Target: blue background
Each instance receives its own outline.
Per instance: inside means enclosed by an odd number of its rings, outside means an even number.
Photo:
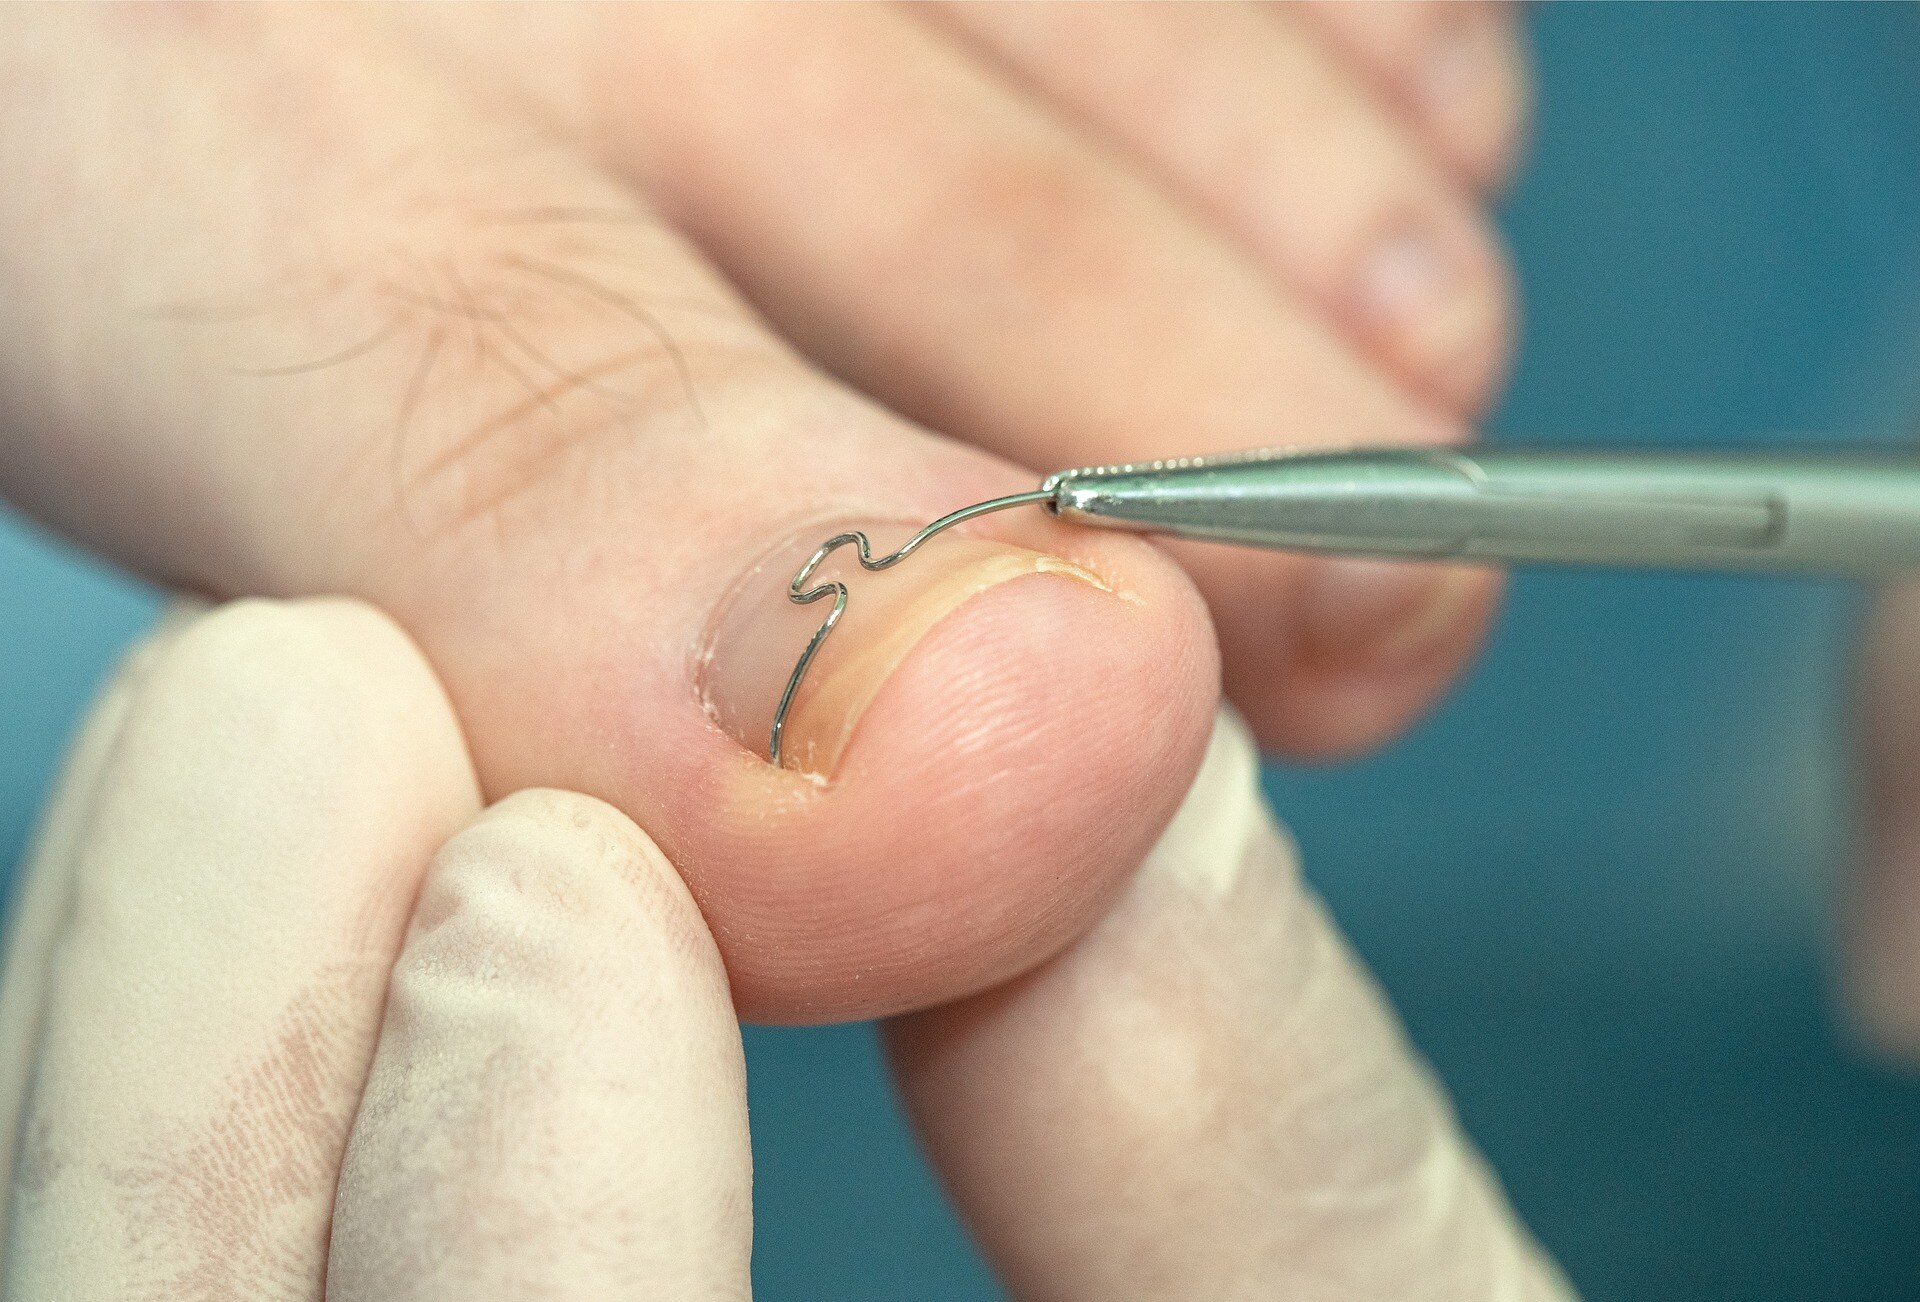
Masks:
[[[1853,1060],[1837,1037],[1825,981],[1828,895],[1845,847],[1844,671],[1857,599],[1823,584],[1644,576],[1527,574],[1480,669],[1431,721],[1386,754],[1343,770],[1270,772],[1271,795],[1304,844],[1309,871],[1382,978],[1528,1218],[1590,1298],[1920,1298],[1920,1084]],[[1732,442],[1766,431],[1838,430],[1900,438],[1920,407],[1920,12],[1907,7],[1557,7],[1532,13],[1542,93],[1534,157],[1504,216],[1520,267],[1529,318],[1520,367],[1495,435],[1608,442]],[[757,1168],[756,1286],[766,1298],[989,1298],[997,1294],[944,1208],[894,1111],[868,1030],[748,1032]],[[67,730],[116,651],[153,616],[149,593],[0,518],[0,863],[15,859]]]

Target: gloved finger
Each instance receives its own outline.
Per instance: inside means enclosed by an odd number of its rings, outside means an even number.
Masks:
[[[881,7],[665,6],[392,10],[421,33],[466,54],[473,79],[520,86],[650,194],[796,343],[830,368],[905,413],[1029,467],[1057,468],[1279,444],[1448,441],[1466,436],[1458,421],[1414,400],[1349,346],[1312,306],[1154,184],[904,13]],[[1474,650],[1498,584],[1482,571],[1252,554],[1246,549],[1183,547],[1176,551],[1209,600],[1232,694],[1270,745],[1317,756],[1381,742],[1430,705]]]
[[[1059,959],[1002,990],[890,1023],[887,1041],[907,1105],[949,1190],[1016,1297],[1037,1299],[1352,1298],[1549,1298],[1566,1296],[1565,1284],[1522,1228],[1374,985],[1299,879],[1294,850],[1259,796],[1256,756],[1243,725],[1223,714],[1205,765],[1179,814],[1116,910]]]
[[[73,853],[73,902],[53,944],[51,977],[14,1178],[5,1295],[25,1301],[159,1296],[318,1297],[335,1179],[376,1037],[386,984],[421,875],[435,848],[478,812],[477,788],[446,699],[411,643],[385,618],[353,602],[229,605],[183,630],[155,659],[101,773],[93,812]]]
[[[664,856],[624,815],[588,797],[543,790],[512,795],[447,844],[431,867],[394,977],[380,1041],[348,1148],[335,1209],[327,1295],[342,1302],[490,1302],[495,1299],[746,1298],[750,1290],[751,1174],[742,1047],[717,949],[686,888]]]
[[[130,711],[156,661],[184,627],[201,614],[199,606],[182,602],[124,656],[91,706],[68,751],[32,842],[16,872],[8,908],[4,963],[0,967],[0,1251],[6,1242],[11,1200],[3,1194],[12,1187],[28,1078],[39,1044],[54,942],[72,907],[75,858],[90,826],[100,793],[102,777]]]
[[[1845,877],[1840,918],[1844,991],[1857,1028],[1887,1053],[1908,1057],[1920,1056],[1920,580],[1884,588],[1866,625],[1855,688],[1865,822],[1857,861]]]
[[[1510,178],[1521,152],[1531,101],[1529,62],[1518,5],[1498,0],[1288,0],[1316,23],[1400,104],[1415,125],[1468,183],[1492,190]]]
[[[357,9],[247,8],[148,12],[22,9],[0,46],[0,98],[35,86],[33,104],[0,116],[0,273],[12,295],[0,328],[0,397],[11,414],[0,483],[52,522],[147,569],[221,594],[347,592],[388,610],[416,638],[455,702],[488,792],[547,785],[604,798],[648,828],[687,878],[725,955],[741,1012],[766,1019],[832,1019],[918,1006],[1002,980],[1055,950],[1100,912],[1171,813],[1204,747],[1218,669],[1203,606],[1175,564],[1143,541],[1012,512],[857,585],[849,608],[794,707],[787,770],[765,762],[772,710],[824,607],[793,606],[784,587],[808,551],[849,524],[887,525],[883,545],[945,511],[1033,483],[1027,472],[907,425],[804,367],[631,191],[526,119],[462,96]],[[158,70],[182,70],[167,96],[115,96]]]
[[[1056,5],[949,3],[910,11],[930,15],[1135,163],[1302,292],[1375,361],[1432,401],[1469,413],[1483,407],[1503,375],[1512,332],[1512,286],[1492,230],[1479,208],[1310,24],[1288,10],[1252,5],[1169,6],[1152,4]]]

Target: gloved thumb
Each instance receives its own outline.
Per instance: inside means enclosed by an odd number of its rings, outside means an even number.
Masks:
[[[1562,1298],[1572,1291],[1519,1222],[1385,1001],[1298,873],[1295,849],[1260,797],[1256,751],[1237,717],[1221,715],[1206,762],[1178,814],[1116,910],[1057,961],[999,991],[892,1023],[889,1042],[906,1100],[950,1189],[990,1255],[1018,1296],[1071,1299],[1285,1297]]]

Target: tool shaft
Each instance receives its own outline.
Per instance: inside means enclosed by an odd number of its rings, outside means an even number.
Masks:
[[[1803,573],[1873,578],[1920,569],[1920,457],[1900,454],[1589,452],[1496,447],[1464,452],[1436,449],[1254,454],[1066,471],[1046,481],[1058,516],[1076,522],[1278,549],[1424,559]]]

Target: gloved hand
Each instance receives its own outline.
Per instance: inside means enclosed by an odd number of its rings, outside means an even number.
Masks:
[[[486,810],[446,695],[395,625],[360,604],[249,602],[175,619],[129,660],[84,727],[29,866],[0,989],[0,1182],[7,1191],[0,1292],[9,1302],[122,1302],[123,1298],[564,1299],[745,1297],[749,1287],[750,1169],[741,1047],[719,951],[688,890],[647,833],[602,801],[556,791],[523,791]],[[1061,957],[1007,987],[894,1023],[887,1036],[909,1107],[958,1206],[1017,1297],[1119,1302],[1152,1298],[1553,1298],[1565,1288],[1525,1236],[1371,985],[1299,879],[1290,843],[1261,803],[1248,733],[1224,714],[1186,803],[1110,915]]]
[[[851,522],[920,523],[1064,465],[1278,443],[1453,440],[1498,378],[1510,330],[1509,286],[1481,194],[1510,163],[1526,96],[1520,36],[1505,9],[1426,3],[1371,9],[1263,4],[1170,7],[13,7],[0,16],[0,492],[61,531],[156,578],[217,597],[352,593],[391,613],[419,644],[452,698],[486,794],[550,785],[598,796],[638,820],[673,858],[711,922],[743,1013],[814,1021],[919,1007],[1000,981],[1058,949],[1099,915],[1169,817],[1203,752],[1220,679],[1269,744],[1323,756],[1378,742],[1429,704],[1470,654],[1496,595],[1488,574],[1181,548],[1182,569],[1141,542],[999,516],[966,544],[931,548],[855,601],[792,724],[832,783],[765,765],[766,721],[817,613],[785,602],[784,581],[823,535]]]

